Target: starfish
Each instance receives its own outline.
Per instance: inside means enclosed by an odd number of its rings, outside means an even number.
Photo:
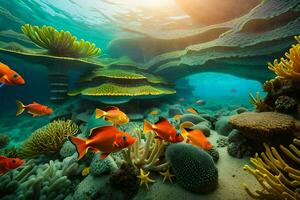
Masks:
[[[151,182],[155,182],[155,181],[149,178],[149,176],[150,172],[149,172],[145,174],[146,173],[142,170],[144,169],[140,169],[140,175],[136,176],[139,178],[140,178],[140,185],[145,184],[148,190],[149,190],[149,188],[148,183]]]
[[[169,169],[165,172],[160,172],[160,174],[164,176],[163,183],[168,179],[172,184],[173,182],[172,181],[172,177],[176,176],[172,174],[171,174],[169,170]]]

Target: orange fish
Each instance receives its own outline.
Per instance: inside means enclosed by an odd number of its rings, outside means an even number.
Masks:
[[[0,156],[0,175],[2,175],[11,170],[16,168],[20,166],[24,163],[24,161],[18,158],[9,158],[4,156]]]
[[[99,127],[91,130],[91,134],[90,135],[87,139],[75,137],[76,136],[70,136],[70,140],[76,147],[78,155],[78,160],[80,160],[85,155],[89,148],[90,149],[95,153],[99,152],[103,152],[102,153],[100,157],[101,159],[105,159],[111,152],[115,152],[127,147],[131,145],[135,142],[135,138],[133,137],[129,134],[128,133],[119,131],[116,127],[112,126],[102,126],[104,127]]]
[[[193,108],[188,108],[187,111],[194,114],[198,114],[198,112]]]
[[[180,125],[181,132],[184,137],[188,137],[187,138],[186,142],[191,144],[197,147],[201,148],[205,150],[209,150],[212,149],[212,145],[210,143],[207,139],[206,137],[201,130],[195,129],[191,129],[189,128],[195,125],[191,122],[185,122]]]
[[[175,128],[172,126],[168,120],[162,117],[159,117],[159,120],[154,125],[149,122],[146,120],[144,120],[144,131],[143,131],[145,134],[151,132],[149,131],[154,131],[156,134],[156,138],[164,140],[168,142],[170,142],[175,143],[183,141],[184,139],[181,134],[177,132]]]
[[[177,115],[173,116],[174,119],[177,120],[181,119],[182,115]]]
[[[3,84],[10,85],[21,85],[25,84],[25,82],[23,78],[16,72],[6,65],[0,62],[0,85],[2,86]]]
[[[96,109],[96,119],[103,117],[107,121],[109,121],[113,123],[113,125],[120,125],[125,124],[129,122],[129,120],[128,116],[117,107],[112,106],[110,107],[109,107],[104,111],[100,109]]]
[[[53,112],[53,110],[47,106],[39,104],[40,103],[34,102],[30,104],[26,105],[25,105],[20,101],[17,100],[16,102],[17,106],[17,110],[16,115],[17,116],[21,114],[26,110],[29,111],[27,112],[33,116],[31,117],[34,117],[46,115],[51,115]]]
[[[158,113],[158,111],[154,111],[156,110],[152,111],[149,113],[152,115],[157,115]]]

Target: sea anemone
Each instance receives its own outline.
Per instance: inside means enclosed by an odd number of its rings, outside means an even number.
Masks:
[[[100,48],[96,48],[95,44],[89,42],[82,39],[79,42],[76,37],[71,34],[70,32],[61,30],[62,31],[58,31],[54,28],[50,26],[44,26],[40,27],[36,26],[33,26],[29,24],[25,24],[21,29],[24,34],[38,46],[42,48],[47,49],[50,55],[68,57],[75,57],[73,58],[82,57],[92,57],[100,55],[101,50]]]

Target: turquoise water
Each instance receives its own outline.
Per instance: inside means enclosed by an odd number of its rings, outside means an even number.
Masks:
[[[163,200],[167,199],[182,200],[249,200],[253,199],[240,184],[247,183],[252,191],[261,189],[259,183],[242,166],[250,164],[250,157],[264,150],[263,142],[272,146],[289,145],[296,134],[296,125],[299,121],[299,65],[298,57],[285,54],[297,43],[294,36],[300,35],[300,2],[296,0],[279,1],[275,0],[231,0],[225,1],[207,0],[0,0],[0,84],[5,83],[0,89],[0,200],[42,200],[46,199],[87,200]],[[3,79],[17,72],[27,83],[10,85]],[[290,60],[291,66],[275,69],[269,64],[282,58]],[[16,100],[23,102],[23,106],[16,106]],[[287,186],[292,190],[298,190],[293,186]],[[257,98],[251,100],[249,93]],[[85,155],[79,160],[79,154]]]

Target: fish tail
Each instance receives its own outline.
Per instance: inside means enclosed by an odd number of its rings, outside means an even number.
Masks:
[[[143,132],[144,134],[148,133],[153,130],[153,126],[152,125],[149,121],[145,120],[144,121],[144,127]]]
[[[106,112],[100,109],[96,108],[95,113],[96,111],[96,119],[103,117],[106,113]]]
[[[16,116],[18,116],[24,112],[25,108],[24,104],[20,101],[18,100],[16,100],[17,109]]]
[[[78,160],[79,160],[84,157],[84,156],[86,153],[88,149],[88,146],[85,139],[79,138],[74,136],[70,136],[69,138],[72,143],[76,146],[76,150],[78,154]]]

